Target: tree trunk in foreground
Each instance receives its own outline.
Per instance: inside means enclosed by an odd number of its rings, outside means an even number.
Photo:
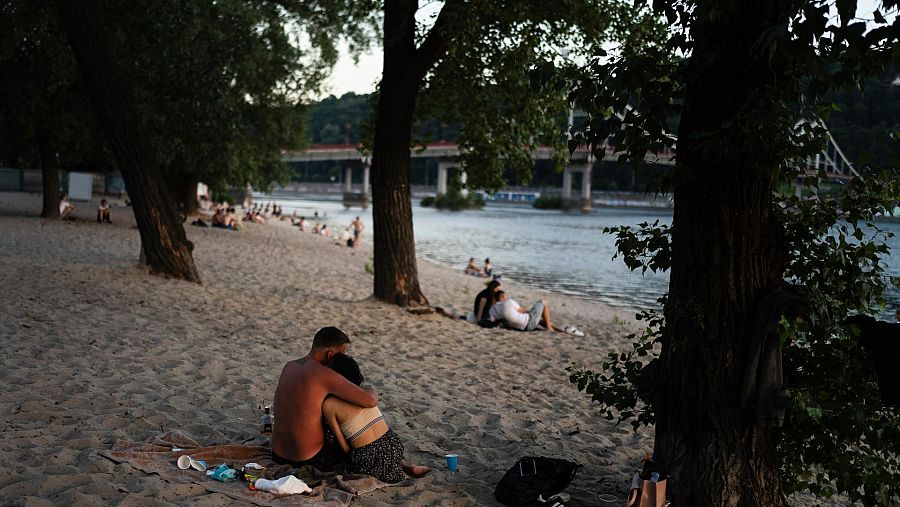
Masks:
[[[783,267],[781,226],[772,209],[773,172],[776,167],[775,147],[787,133],[777,119],[772,98],[765,96],[758,102],[749,99],[774,83],[777,72],[754,45],[765,31],[779,22],[778,14],[787,10],[786,0],[761,0],[757,2],[733,1],[698,4],[697,23],[691,28],[696,44],[688,65],[685,102],[680,127],[675,182],[671,278],[657,399],[655,458],[673,474],[668,492],[674,506],[771,506],[783,504],[776,450],[780,430],[757,426],[752,411],[740,407],[740,393],[756,304],[762,295],[780,283]],[[737,114],[750,111],[755,117],[740,119]]]
[[[41,161],[42,183],[42,211],[40,216],[43,218],[59,218],[59,207],[60,185],[57,160],[52,145],[46,135],[40,134],[38,138],[38,146],[40,153]]]
[[[95,12],[90,12],[95,2],[80,2],[76,0],[56,0],[55,2],[85,83],[85,87],[95,107],[100,124],[112,147],[124,179],[138,226],[147,264],[152,272],[184,280],[200,283],[200,278],[191,254],[193,246],[188,240],[176,213],[157,162],[144,135],[130,92],[119,74],[101,30]]]
[[[169,177],[169,187],[173,190],[180,212],[187,218],[197,213],[199,206],[198,207],[197,191],[198,183],[194,177],[184,175],[179,173]]]
[[[426,71],[438,57],[417,50],[415,46],[415,14],[418,2],[407,0],[386,0],[384,6],[384,62],[376,115],[372,167],[374,255],[374,294],[376,298],[402,306],[423,306],[429,303],[419,287],[413,230],[410,182],[411,158],[410,150],[412,125],[417,95]],[[422,48],[433,49],[426,41]]]

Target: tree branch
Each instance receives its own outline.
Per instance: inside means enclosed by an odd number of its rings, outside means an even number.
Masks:
[[[424,76],[446,51],[449,43],[449,35],[450,19],[457,14],[466,3],[461,0],[447,0],[433,26],[420,46],[416,49],[411,69],[416,77],[420,78]]]

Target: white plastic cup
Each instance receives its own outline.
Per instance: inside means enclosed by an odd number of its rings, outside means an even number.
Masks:
[[[185,470],[191,467],[193,461],[191,457],[187,455],[181,455],[177,461],[177,465],[181,470]]]

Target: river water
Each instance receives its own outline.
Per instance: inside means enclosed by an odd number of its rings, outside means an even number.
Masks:
[[[534,209],[523,205],[489,205],[478,211],[453,212],[421,207],[415,200],[413,210],[417,255],[439,264],[462,270],[471,256],[481,265],[486,257],[491,259],[495,273],[506,279],[549,291],[601,302],[614,306],[638,309],[659,307],[655,300],[668,289],[668,274],[630,272],[621,259],[611,260],[615,252],[614,236],[602,233],[604,227],[659,221],[663,224],[671,224],[671,210],[600,208],[586,214]],[[319,212],[320,221],[340,232],[358,215],[366,226],[362,240],[372,243],[372,225],[371,210],[345,209],[341,202],[255,195],[256,202],[277,202],[289,216],[294,210],[314,224],[313,214]],[[889,303],[882,317],[893,318],[893,308],[900,306],[900,290],[888,290]],[[885,260],[890,274],[900,275],[900,256],[894,255]],[[880,227],[900,235],[900,223],[882,223]],[[892,251],[900,251],[900,239],[896,236],[888,241]]]

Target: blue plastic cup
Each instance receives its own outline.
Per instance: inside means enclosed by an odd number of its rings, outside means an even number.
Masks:
[[[458,454],[447,454],[446,457],[447,465],[449,470],[454,472],[458,470]]]

